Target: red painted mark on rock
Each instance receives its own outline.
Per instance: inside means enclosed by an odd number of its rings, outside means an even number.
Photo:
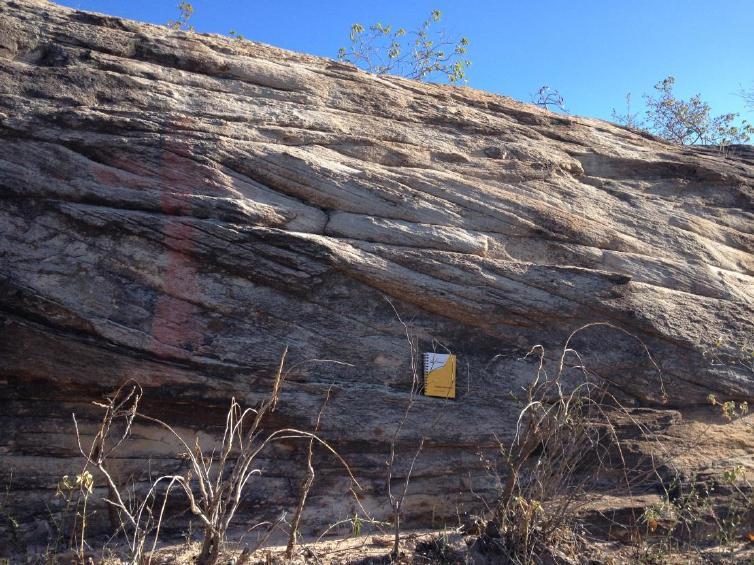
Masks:
[[[162,288],[158,290],[158,297],[154,307],[152,323],[152,351],[159,355],[190,357],[202,344],[203,336],[198,327],[198,307],[190,301],[199,295],[199,289],[196,264],[193,254],[196,247],[197,232],[185,217],[190,216],[190,204],[187,198],[197,182],[202,182],[201,169],[191,160],[178,155],[181,149],[187,149],[178,142],[168,138],[163,145],[163,151],[159,174],[161,194],[160,204],[164,215],[162,225],[164,252],[158,269],[162,275]]]
[[[202,346],[204,339],[198,314],[199,307],[193,302],[200,292],[195,253],[198,237],[205,235],[191,226],[191,209],[190,196],[203,186],[216,172],[187,157],[192,151],[191,144],[171,137],[168,132],[163,138],[157,176],[162,216],[155,219],[155,229],[161,228],[163,251],[158,261],[150,270],[157,280],[154,284],[157,297],[153,310],[151,325],[151,339],[145,348],[161,356],[188,358]],[[114,154],[108,156],[108,167],[94,165],[91,170],[98,183],[115,189],[126,188],[146,191],[143,196],[148,197],[153,183],[148,180],[153,172],[148,162],[138,163],[129,158]],[[189,120],[185,119],[179,124],[183,130]],[[220,182],[211,186],[223,186]]]

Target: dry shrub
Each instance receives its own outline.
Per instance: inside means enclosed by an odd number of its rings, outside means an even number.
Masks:
[[[130,563],[137,564],[143,561],[149,536],[153,538],[152,550],[156,545],[168,497],[177,480],[174,475],[161,476],[151,482],[145,493],[137,491],[135,485],[124,488],[115,481],[110,466],[110,459],[122,446],[130,436],[132,427],[143,392],[138,383],[130,381],[120,387],[104,403],[94,402],[105,411],[101,422],[87,449],[84,448],[75,413],[73,417],[79,451],[85,460],[84,468],[77,478],[77,482],[82,482],[81,478],[89,478],[91,494],[94,481],[88,468],[94,468],[106,479],[108,498],[104,499],[111,509],[111,521],[116,529],[115,534],[121,534],[125,538],[127,554]],[[79,559],[84,559],[84,541],[86,525],[86,505],[81,521]],[[159,494],[162,494],[162,504],[158,506]],[[164,484],[164,492],[160,492]]]
[[[641,475],[629,463],[621,445],[617,421],[634,426],[641,437],[652,440],[652,436],[611,393],[603,380],[590,372],[570,344],[576,334],[594,326],[607,326],[625,332],[609,323],[586,325],[571,334],[564,347],[554,375],[548,374],[545,368],[545,350],[536,345],[526,357],[538,355],[539,363],[535,378],[527,387],[513,440],[507,445],[497,440],[505,471],[499,474],[500,493],[484,531],[475,544],[475,550],[487,554],[493,553],[508,562],[524,564],[550,562],[568,562],[587,551],[588,544],[579,521],[579,512],[603,476],[618,477],[629,494]],[[579,382],[566,382],[575,371],[580,375]],[[660,394],[664,399],[664,391],[660,380]]]
[[[315,479],[315,470],[313,466],[313,462],[314,438],[310,438],[308,444],[306,464],[307,466],[306,475],[301,485],[299,495],[299,501],[292,518],[288,541],[285,552],[285,557],[288,561],[292,559],[300,522],[306,502],[308,496]],[[317,417],[314,431],[318,433],[323,413],[331,396],[331,387],[327,392],[324,402]]]
[[[105,410],[105,415],[88,449],[83,448],[77,423],[76,431],[80,449],[88,467],[95,467],[107,481],[109,496],[105,500],[117,513],[118,532],[125,536],[131,563],[141,563],[145,559],[147,538],[152,538],[152,553],[156,545],[168,498],[174,489],[184,493],[191,512],[199,519],[203,532],[203,541],[197,563],[205,565],[217,562],[229,528],[252,478],[262,473],[255,465],[261,452],[275,441],[301,439],[309,440],[308,466],[311,471],[311,451],[315,443],[321,445],[341,463],[354,485],[358,485],[347,464],[331,446],[313,433],[291,428],[266,432],[263,427],[266,417],[276,409],[285,375],[284,368],[287,349],[281,358],[271,394],[256,408],[243,408],[235,399],[231,400],[219,449],[208,450],[201,445],[197,435],[193,446],[167,423],[139,412],[138,405],[142,395],[141,387],[133,381],[124,385],[105,403],[95,403]],[[109,459],[130,436],[135,417],[163,427],[171,434],[182,451],[181,456],[189,465],[185,473],[162,476],[152,482],[145,495],[139,495],[134,486],[125,494],[112,476]],[[299,517],[306,497],[302,496],[297,513]],[[162,504],[157,504],[158,494],[162,495]],[[311,485],[308,481],[304,484],[306,492]]]

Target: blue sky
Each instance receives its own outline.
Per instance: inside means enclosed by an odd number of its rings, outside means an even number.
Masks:
[[[444,27],[471,40],[468,56],[474,62],[467,74],[469,86],[528,101],[539,86],[547,83],[561,92],[571,113],[609,119],[612,107],[623,110],[625,93],[632,92],[635,105],[641,107],[641,93],[651,92],[653,85],[669,74],[676,76],[676,94],[686,97],[699,92],[716,113],[738,112],[751,122],[754,115],[736,94],[740,86],[754,86],[754,0],[516,0],[384,0],[379,2],[352,0],[194,0],[195,13],[191,21],[199,32],[226,33],[233,28],[247,38],[298,51],[335,58],[339,47],[346,46],[351,23],[369,25],[378,21],[408,28],[417,27],[433,8],[442,10]],[[161,24],[176,17],[178,0],[63,0],[64,5]]]

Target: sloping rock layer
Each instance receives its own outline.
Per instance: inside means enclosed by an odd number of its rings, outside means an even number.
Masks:
[[[361,502],[378,516],[385,514],[385,463],[391,439],[404,412],[412,382],[412,336],[417,351],[450,350],[458,355],[458,398],[454,401],[418,398],[398,439],[398,481],[422,437],[428,438],[414,474],[406,507],[410,520],[441,525],[474,508],[494,487],[479,455],[513,433],[519,407],[514,398],[536,372],[536,361],[523,356],[540,343],[552,368],[569,334],[590,323],[569,342],[592,373],[610,380],[627,404],[683,409],[705,404],[709,393],[719,399],[754,400],[754,152],[751,147],[717,149],[678,147],[602,121],[559,115],[486,92],[369,75],[348,65],[230,38],[182,32],[64,8],[44,2],[0,0],[0,477],[11,486],[8,503],[28,540],[41,540],[51,529],[48,511],[59,478],[80,468],[71,416],[75,411],[85,436],[93,432],[99,409],[91,404],[129,378],[145,387],[144,407],[187,434],[218,432],[231,395],[251,405],[268,393],[284,346],[291,372],[270,428],[286,424],[311,429],[329,388],[333,395],[322,417],[322,436],[336,446],[362,483]],[[284,443],[266,452],[263,475],[250,491],[249,511],[266,516],[292,509],[302,472],[303,447]],[[317,478],[305,522],[314,529],[353,514],[357,508],[338,462],[318,452]],[[141,422],[118,464],[123,477],[178,468],[177,450],[164,433]]]

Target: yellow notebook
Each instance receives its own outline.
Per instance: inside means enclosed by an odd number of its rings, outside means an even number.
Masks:
[[[456,356],[451,354],[426,353],[423,355],[424,367],[424,392],[426,396],[449,398],[455,398],[456,394],[455,386],[456,374]]]

